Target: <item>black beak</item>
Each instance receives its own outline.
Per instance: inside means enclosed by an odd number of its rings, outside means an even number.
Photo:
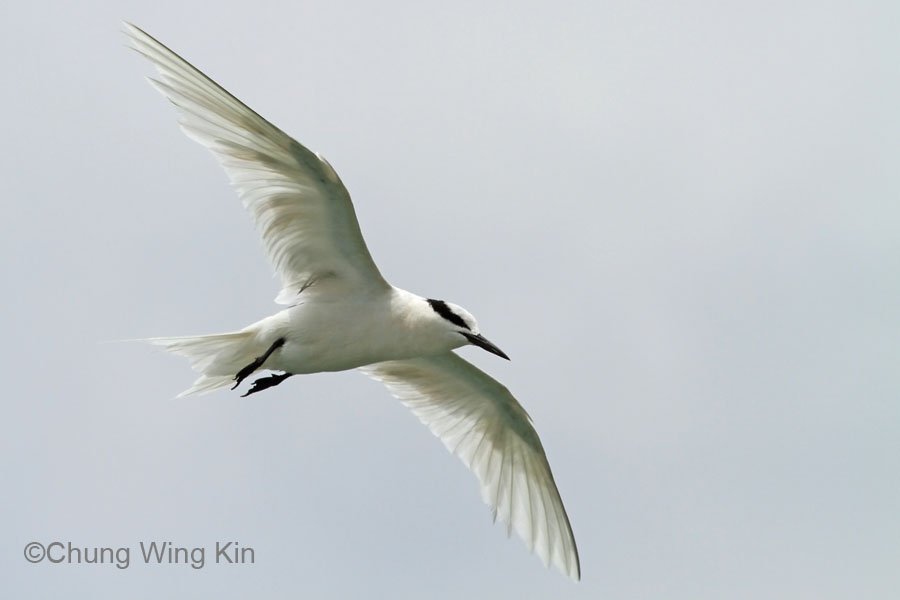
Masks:
[[[464,332],[460,332],[468,339],[471,344],[479,347],[505,359],[510,360],[506,354],[495,345],[479,334],[475,334]]]

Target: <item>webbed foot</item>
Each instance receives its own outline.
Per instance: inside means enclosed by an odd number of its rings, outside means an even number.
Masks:
[[[285,340],[283,337],[276,340],[263,355],[258,357],[251,363],[240,369],[234,378],[235,384],[231,389],[233,390],[241,384],[241,382],[256,370],[261,367],[273,352],[285,344]]]
[[[277,385],[293,375],[292,373],[284,373],[280,374],[275,374],[259,378],[254,381],[248,391],[244,393],[241,397],[245,397],[255,393]]]

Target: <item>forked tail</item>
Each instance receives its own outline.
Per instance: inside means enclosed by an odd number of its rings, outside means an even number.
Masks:
[[[236,332],[199,336],[149,338],[145,340],[170,352],[188,358],[192,368],[201,375],[190,388],[180,393],[178,397],[209,392],[233,384],[235,376],[239,370],[254,360],[258,350],[254,331],[243,330]]]

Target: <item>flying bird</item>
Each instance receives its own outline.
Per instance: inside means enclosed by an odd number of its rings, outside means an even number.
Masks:
[[[349,193],[330,164],[260,116],[196,68],[141,29],[126,23],[124,28],[132,47],[154,64],[160,77],[149,82],[177,107],[180,125],[186,135],[209,149],[222,166],[261,234],[265,251],[281,279],[282,289],[275,301],[288,307],[238,331],[204,336],[153,338],[148,341],[187,359],[200,378],[178,397],[228,387],[233,389],[255,375],[244,396],[276,386],[295,375],[358,368],[387,386],[479,479],[483,501],[542,559],[575,580],[580,579],[580,562],[571,526],[541,443],[528,414],[506,387],[452,351],[470,344],[508,360],[506,353],[482,335],[474,316],[454,303],[422,297],[389,284],[382,276],[364,242]]]

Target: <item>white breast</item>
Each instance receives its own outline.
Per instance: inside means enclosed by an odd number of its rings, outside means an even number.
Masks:
[[[322,301],[312,297],[259,323],[261,335],[272,341],[284,336],[286,344],[265,363],[269,369],[301,374],[325,371],[341,371],[379,362],[442,353],[465,344],[464,338],[450,341],[433,328],[434,320],[425,300],[404,290],[393,288],[388,292],[372,298],[351,297],[344,301]]]

